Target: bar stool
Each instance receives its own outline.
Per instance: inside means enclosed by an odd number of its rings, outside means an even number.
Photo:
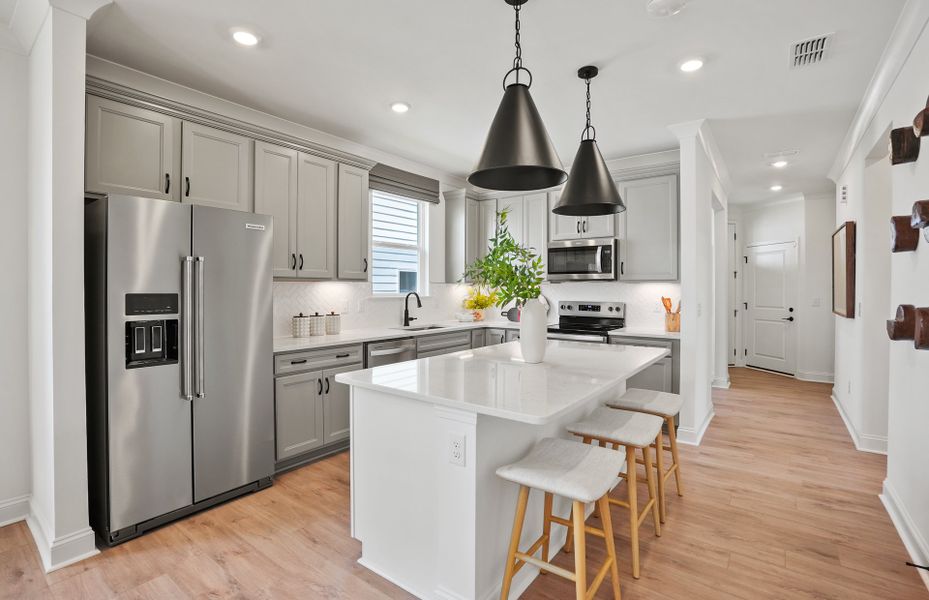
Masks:
[[[627,481],[627,500],[623,501],[609,496],[609,503],[629,509],[630,535],[633,577],[638,579],[640,574],[639,529],[648,515],[652,515],[656,537],[661,535],[659,500],[656,489],[655,474],[650,451],[652,444],[660,444],[662,418],[644,413],[600,407],[596,409],[584,420],[567,426],[568,431],[582,438],[586,445],[597,441],[601,447],[610,444],[614,450],[625,449],[626,471],[619,475]],[[638,507],[638,498],[637,450],[641,451],[645,471],[649,499],[640,511]]]
[[[683,491],[674,419],[679,414],[683,401],[681,395],[665,392],[633,388],[628,390],[620,397],[607,401],[606,405],[611,408],[645,413],[662,417],[667,425],[670,446],[665,446],[662,441],[656,448],[656,453],[658,457],[659,483],[659,501],[662,522],[666,521],[665,483],[673,472],[675,479],[676,488],[678,496],[684,496]],[[672,455],[672,463],[667,471],[663,471],[661,458],[664,451],[670,451]]]
[[[501,478],[519,484],[520,488],[501,593],[501,600],[507,600],[514,575],[527,563],[554,574],[575,582],[577,600],[586,600],[593,597],[609,571],[611,577],[614,600],[621,600],[618,569],[607,495],[616,481],[616,474],[623,464],[623,454],[563,439],[544,438],[519,462],[498,468],[496,474]],[[525,553],[518,550],[530,488],[545,491],[544,504],[543,533]],[[572,532],[575,549],[575,572],[548,563],[551,523],[569,527],[569,540]],[[590,588],[587,587],[585,532],[603,538],[606,544],[607,560],[596,574]],[[572,500],[572,521],[552,516],[553,495],[558,495]],[[603,530],[585,525],[585,504],[596,501],[602,513]],[[540,548],[542,553],[541,560],[534,556]]]

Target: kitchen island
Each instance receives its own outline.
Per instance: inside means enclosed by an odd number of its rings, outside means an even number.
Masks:
[[[585,416],[611,396],[624,392],[626,379],[668,355],[666,349],[549,340],[544,363],[524,364],[516,342],[341,374],[335,380],[351,386],[351,486],[352,536],[362,542],[360,564],[423,599],[489,599],[499,595],[518,487],[496,478],[496,468],[521,458],[541,437],[571,437],[563,427]],[[542,493],[532,493],[522,537],[527,546],[541,533]],[[528,564],[516,576],[510,597],[517,597],[539,572]],[[564,544],[566,529],[554,526],[551,546],[553,555]],[[567,517],[570,503],[556,497],[555,513]]]

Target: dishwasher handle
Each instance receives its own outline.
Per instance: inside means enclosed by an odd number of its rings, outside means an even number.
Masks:
[[[369,356],[374,357],[388,356],[401,354],[406,353],[412,350],[412,347],[396,347],[393,348],[378,350],[373,349],[369,351]]]

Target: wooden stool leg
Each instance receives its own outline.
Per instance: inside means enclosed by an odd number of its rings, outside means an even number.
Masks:
[[[660,519],[661,523],[665,523],[667,517],[666,513],[665,492],[665,485],[663,459],[663,433],[659,430],[655,445],[656,451],[656,470],[658,475],[657,480],[657,487]]]
[[[630,537],[632,556],[632,567],[633,577],[637,579],[640,577],[638,524],[637,491],[637,468],[635,450],[633,447],[627,447],[626,451],[627,465],[627,475],[626,480],[628,491],[629,517],[630,525]]]
[[[647,486],[649,494],[649,499],[652,505],[651,509],[655,530],[656,536],[661,537],[661,524],[659,510],[659,500],[657,496],[655,481],[656,476],[651,456],[651,450],[649,446],[642,447],[643,458],[645,465]]]
[[[549,562],[549,554],[551,527],[552,508],[553,500],[553,494],[546,492],[544,498],[544,509],[543,532],[544,540],[542,546],[542,561]],[[545,575],[548,572],[543,570],[540,572]]]
[[[566,541],[563,547],[564,552],[568,554],[573,553],[573,529],[574,509],[572,503],[572,507],[568,519],[569,523],[573,524],[567,526],[567,532]]]
[[[516,560],[515,556],[519,545],[529,494],[529,488],[521,485],[519,493],[515,517],[511,534],[511,538],[507,556],[507,560],[501,594],[501,600],[508,600],[509,593],[516,565]]]
[[[584,503],[574,500],[572,514],[574,544],[575,564],[576,596],[577,600],[587,600],[587,593],[586,557],[585,536],[585,524],[584,520],[585,510]]]
[[[621,600],[619,575],[618,570],[618,561],[615,548],[615,541],[613,535],[613,530],[611,521],[610,506],[607,493],[598,502],[602,518],[604,537],[607,551],[608,559],[612,561],[611,572],[611,577],[614,600]]]
[[[668,417],[667,421],[669,429],[669,436],[673,462],[675,466],[675,478],[677,493],[680,496],[684,496],[681,477],[681,468],[679,459],[675,427],[673,417]]]

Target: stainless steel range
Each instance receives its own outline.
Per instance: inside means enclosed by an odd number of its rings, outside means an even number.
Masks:
[[[593,342],[598,343],[609,343],[609,333],[614,330],[623,329],[625,322],[625,304],[621,302],[571,301],[563,301],[558,304],[559,312],[559,323],[548,327],[548,339],[554,339]]]

